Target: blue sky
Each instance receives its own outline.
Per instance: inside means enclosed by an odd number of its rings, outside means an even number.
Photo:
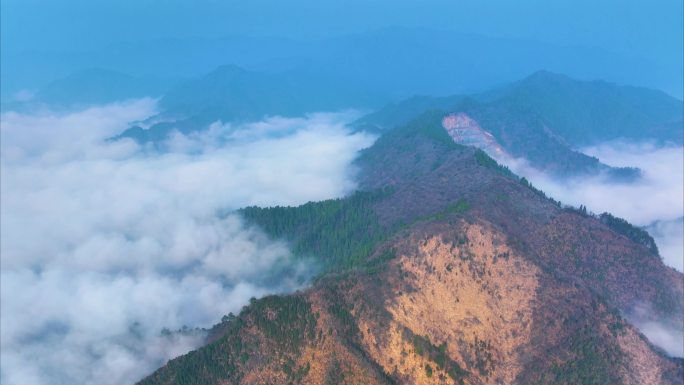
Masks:
[[[233,34],[309,37],[350,33],[393,25],[454,29],[499,37],[524,38],[567,44],[577,44],[640,54],[669,54],[673,58],[682,54],[682,0],[605,0],[597,1],[581,0],[567,1],[528,0],[524,1],[496,0],[425,0],[421,1],[353,0],[344,1],[316,0],[296,0],[288,1],[268,0],[232,1],[200,0],[119,0],[115,1],[93,0],[4,0],[2,4],[2,43],[44,49],[50,47],[76,49],[117,41],[171,37],[220,37]]]

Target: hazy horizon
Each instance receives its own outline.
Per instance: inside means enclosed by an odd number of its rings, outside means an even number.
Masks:
[[[612,0],[599,2],[583,1],[546,2],[538,0],[515,4],[500,0],[485,4],[471,0],[455,2],[433,0],[416,5],[411,2],[390,2],[383,0],[338,4],[334,2],[292,1],[286,3],[264,0],[243,4],[213,1],[191,2],[177,0],[164,3],[163,7],[152,1],[91,2],[79,0],[48,2],[37,0],[7,0],[2,3],[1,25],[3,94],[6,98],[23,89],[35,90],[71,73],[85,68],[103,67],[135,75],[153,75],[176,78],[198,76],[224,63],[276,70],[286,67],[289,49],[298,49],[314,41],[332,42],[349,35],[370,34],[389,28],[428,29],[518,43],[515,47],[533,47],[539,56],[556,55],[564,49],[583,55],[597,55],[594,63],[584,63],[582,69],[566,74],[586,79],[604,78],[624,84],[658,88],[682,100],[683,79],[682,2],[675,0],[649,2]],[[202,48],[213,46],[234,52],[208,55]],[[501,81],[516,81],[521,74],[500,72]],[[150,52],[164,60],[168,57],[173,61],[164,65],[145,55]],[[527,56],[528,64],[534,68],[555,71],[559,69],[534,67],[533,58]],[[221,45],[221,41],[240,41],[237,46]],[[127,56],[119,63],[115,63],[117,53]],[[194,55],[194,61],[183,59],[183,54]],[[648,74],[639,73],[638,68],[650,69]],[[177,57],[167,52],[180,49]],[[150,72],[156,66],[160,71]]]

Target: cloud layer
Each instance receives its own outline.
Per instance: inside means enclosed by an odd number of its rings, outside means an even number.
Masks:
[[[654,238],[665,263],[684,273],[684,217],[674,220],[657,221],[645,228]]]
[[[298,289],[314,267],[292,259],[285,244],[269,240],[256,229],[247,227],[231,210],[248,205],[296,204],[343,195],[354,188],[350,164],[358,150],[373,143],[371,136],[348,133],[344,127],[352,114],[316,114],[300,119],[274,118],[244,126],[214,124],[205,133],[184,137],[176,134],[161,153],[142,148],[131,141],[108,142],[104,140],[123,130],[128,122],[152,115],[156,106],[153,100],[139,100],[62,115],[6,113],[2,115],[2,291],[2,383],[10,385],[67,384],[131,384],[172,357],[198,346],[202,333],[160,334],[162,328],[209,327],[229,312],[237,312],[253,296]],[[274,268],[282,272],[277,280],[272,280]]]
[[[630,313],[626,315],[628,320],[636,326],[655,345],[659,347],[668,354],[675,357],[684,357],[684,331],[682,328],[681,321],[669,321],[655,322],[652,317],[653,311],[649,304],[640,304],[634,307]]]

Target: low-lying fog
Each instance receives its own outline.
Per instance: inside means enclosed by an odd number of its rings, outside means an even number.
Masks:
[[[292,260],[286,245],[270,240],[229,211],[248,205],[291,205],[341,196],[355,188],[351,163],[358,150],[372,144],[372,136],[349,133],[344,124],[355,117],[353,113],[318,113],[299,119],[274,118],[238,127],[215,124],[202,134],[172,137],[160,154],[129,141],[109,142],[105,140],[125,129],[128,122],[155,114],[154,100],[139,100],[64,114],[41,113],[33,115],[6,113],[2,115],[2,214],[1,331],[2,383],[10,385],[77,384],[132,384],[173,357],[195,348],[201,342],[202,332],[162,334],[162,329],[209,327],[230,311],[237,313],[250,297],[294,290],[304,284],[316,266]],[[278,268],[278,280],[264,280],[264,272]]]

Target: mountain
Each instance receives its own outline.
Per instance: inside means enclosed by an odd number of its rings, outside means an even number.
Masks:
[[[228,315],[212,329],[206,346],[174,359],[138,384],[176,384],[680,384],[684,383],[684,360],[672,358],[649,343],[628,320],[635,306],[650,306],[649,320],[681,329],[684,325],[684,275],[664,265],[644,233],[615,217],[596,217],[581,209],[562,207],[478,149],[457,144],[442,125],[447,114],[432,111],[386,133],[358,159],[360,191],[345,198],[306,204],[298,207],[246,208],[240,211],[247,220],[275,238],[288,240],[295,255],[317,261],[323,272],[308,289],[290,295],[272,296],[253,301],[238,315]]]
[[[469,125],[491,135],[496,143],[507,156],[527,159],[533,166],[560,176],[609,172],[614,176],[626,178],[636,176],[637,170],[611,168],[576,150],[582,147],[618,140],[671,142],[684,143],[683,102],[658,91],[635,87],[621,86],[601,81],[578,81],[563,75],[540,71],[518,82],[486,92],[465,96],[437,97],[415,97],[396,104],[391,104],[359,120],[355,125],[359,129],[380,131],[403,124],[412,118],[430,109],[438,109],[462,115],[470,121]]]
[[[481,95],[483,99],[490,100],[508,99],[521,105],[534,106],[541,116],[552,124],[555,132],[573,146],[585,146],[616,139],[673,141],[682,144],[684,132],[683,122],[684,116],[684,106],[681,100],[676,99],[661,91],[639,87],[621,86],[603,81],[578,81],[565,76],[544,71],[540,71],[510,86]]]
[[[402,124],[428,110],[435,109],[451,112],[466,125],[452,128],[454,138],[464,144],[479,145],[486,141],[486,150],[497,149],[490,155],[526,159],[534,167],[560,177],[604,174],[615,180],[632,180],[640,176],[640,170],[627,167],[611,167],[579,151],[581,147],[617,140],[649,140],[684,143],[682,115],[684,111],[682,102],[659,91],[635,87],[622,86],[600,81],[581,81],[545,71],[540,71],[520,81],[489,91],[470,95],[441,97],[414,97],[398,103],[388,105],[354,123],[355,129],[379,132]],[[385,99],[381,95],[368,93],[333,77],[311,75],[299,72],[271,73],[251,71],[232,65],[225,65],[202,77],[185,82],[170,90],[160,101],[161,113],[148,121],[149,129],[137,124],[117,137],[130,137],[142,142],[162,141],[174,130],[184,133],[204,130],[213,122],[242,122],[259,120],[269,116],[300,116],[308,112],[372,106]]]
[[[271,73],[247,70],[234,65],[224,65],[201,77],[187,81],[172,89],[162,97],[159,104],[161,111],[160,115],[151,119],[164,121],[145,129],[135,126],[123,133],[120,137],[132,137],[143,142],[164,139],[173,129],[184,133],[206,129],[210,123],[221,121],[226,123],[256,121],[269,116],[302,116],[307,113],[377,105],[379,97],[370,92],[364,92],[348,86],[331,77],[318,76],[299,72]]]
[[[387,95],[394,101],[418,94],[431,95],[447,95],[486,89],[521,78],[539,69],[545,69],[583,79],[602,79],[663,89],[673,95],[682,95],[682,62],[662,60],[652,57],[637,57],[589,47],[573,46],[521,39],[495,37],[449,30],[395,26],[321,39],[296,39],[279,36],[254,36],[236,35],[219,38],[172,38],[122,42],[71,52],[57,50],[35,51],[15,46],[3,46],[1,94],[3,98],[22,89],[36,89],[54,79],[83,68],[104,67],[132,75],[156,74],[165,78],[187,78],[206,73],[223,64],[231,63],[260,72],[278,73],[296,71],[331,76],[350,86]]]
[[[10,108],[15,110],[19,110],[37,106],[45,105],[53,109],[67,108],[71,109],[111,103],[131,99],[160,96],[170,88],[172,81],[147,77],[136,77],[120,72],[99,68],[93,68],[75,72],[63,78],[54,81],[43,87],[28,101],[3,105],[3,110]]]

